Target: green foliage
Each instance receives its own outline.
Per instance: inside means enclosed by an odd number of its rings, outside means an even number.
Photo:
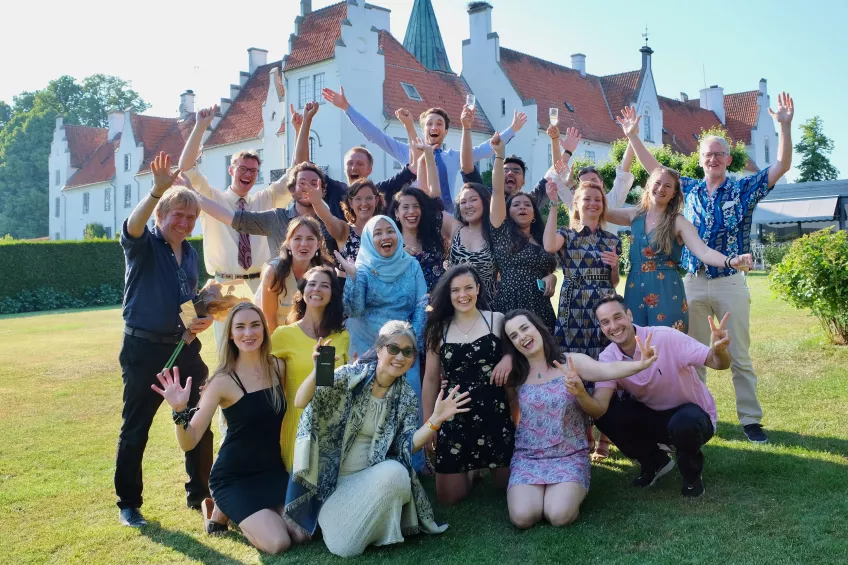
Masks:
[[[106,232],[105,228],[102,224],[98,223],[90,223],[85,226],[84,231],[84,240],[106,239]]]
[[[12,117],[12,109],[10,105],[3,101],[0,101],[0,129],[1,131]]]
[[[84,241],[0,241],[0,271],[7,275],[0,290],[0,314],[34,311],[62,308],[75,308],[120,303],[124,286],[125,263],[121,246],[116,240],[95,239]],[[200,272],[199,285],[203,285],[210,276],[205,272],[203,259],[202,238],[189,238],[189,243],[198,251]]]
[[[789,244],[776,242],[775,233],[768,233],[765,237],[766,244],[763,250],[763,256],[766,268],[769,270],[782,261],[784,257],[788,252],[790,247]]]
[[[568,226],[570,220],[568,210],[564,204],[561,203],[557,205],[557,226]],[[547,218],[550,211],[551,203],[549,202],[539,211],[542,217],[542,221],[547,221]]]
[[[839,173],[838,169],[832,164],[827,156],[834,150],[834,142],[823,133],[823,123],[819,116],[814,116],[800,126],[802,134],[801,141],[795,145],[795,150],[803,156],[798,167],[800,174],[795,182],[803,182],[836,180]]]
[[[627,231],[622,231],[618,233],[622,246],[622,251],[619,257],[619,266],[620,274],[626,276],[631,267],[629,258],[631,241],[631,236],[629,230]]]
[[[482,171],[481,175],[483,182],[483,184],[490,188],[492,187],[492,170]]]
[[[818,319],[832,343],[848,344],[848,232],[822,230],[804,236],[795,240],[781,262],[771,270],[770,275],[772,289],[796,308],[808,308]]]

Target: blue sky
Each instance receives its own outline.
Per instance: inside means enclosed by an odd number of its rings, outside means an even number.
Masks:
[[[774,106],[778,92],[785,89],[795,99],[796,111],[793,144],[799,137],[797,125],[817,114],[824,120],[825,133],[837,143],[831,158],[843,177],[848,177],[848,115],[840,101],[848,94],[848,74],[844,60],[848,47],[848,2],[833,0],[764,0],[683,2],[668,0],[633,2],[615,0],[574,2],[569,0],[489,0],[494,5],[493,26],[504,46],[569,66],[571,53],[586,53],[588,73],[601,75],[638,69],[646,24],[649,30],[655,80],[660,94],[676,98],[682,90],[694,98],[705,85],[720,84],[726,93],[757,89],[759,78],[766,78]],[[66,73],[79,78],[101,72],[131,80],[135,89],[152,105],[150,115],[176,116],[180,93],[190,87],[198,94],[198,104],[208,105],[228,95],[229,84],[238,81],[238,72],[247,68],[247,48],[253,46],[269,49],[269,62],[285,55],[299,0],[254,0],[247,4],[229,3],[202,4],[180,0],[148,0],[141,4],[116,3],[108,0],[83,0],[51,6],[46,15],[40,15],[37,29],[27,25],[7,25],[0,37],[0,99],[10,103],[14,94],[43,87],[49,80]],[[466,2],[457,0],[432,0],[454,72],[461,72],[461,41],[469,36]],[[370,0],[391,10],[391,32],[402,41],[413,0]],[[27,22],[34,18],[29,4],[18,2],[3,9],[8,22]],[[314,10],[334,2],[330,0],[312,0]],[[34,33],[52,39],[32,42]]]

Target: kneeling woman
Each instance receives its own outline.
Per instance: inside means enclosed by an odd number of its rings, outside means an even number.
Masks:
[[[581,378],[587,381],[611,380],[630,376],[650,366],[656,359],[656,352],[650,348],[650,338],[645,344],[639,343],[642,360],[628,362],[600,363],[584,354],[570,353],[567,357],[571,371],[566,370],[566,355],[561,353],[553,336],[539,317],[526,310],[513,310],[504,316],[505,352],[513,356],[513,367],[509,383],[517,389],[521,415],[515,437],[515,449],[511,464],[507,499],[510,518],[516,527],[524,529],[531,527],[544,518],[554,526],[564,526],[577,519],[580,505],[588,492],[590,480],[590,463],[587,433],[588,418],[572,393],[567,390],[567,378]]]
[[[288,549],[292,542],[306,538],[282,516],[288,478],[281,456],[279,438],[286,405],[283,389],[284,365],[270,356],[270,339],[263,314],[254,304],[245,302],[234,306],[225,323],[227,341],[219,352],[220,365],[208,382],[197,408],[188,409],[191,376],[187,377],[185,387],[181,386],[178,370],[164,370],[158,377],[162,389],[152,385],[153,390],[162,395],[174,411],[177,440],[184,451],[192,450],[210,423],[219,404],[230,426],[211,472],[209,483],[216,506],[241,528],[242,532],[254,546],[268,553],[279,553]]]
[[[404,376],[417,356],[416,335],[408,322],[390,321],[379,330],[374,348],[358,362],[335,369],[333,386],[317,387],[314,371],[298,390],[294,405],[304,409],[297,435],[292,478],[287,497],[286,514],[310,536],[320,524],[325,544],[333,554],[344,557],[359,555],[370,545],[385,545],[403,542],[403,536],[420,532],[441,533],[448,527],[435,524],[430,503],[412,466],[412,453],[421,449],[445,420],[469,409],[461,407],[470,401],[467,393],[458,394],[456,387],[445,398],[439,393],[429,422],[418,427],[418,398]]]

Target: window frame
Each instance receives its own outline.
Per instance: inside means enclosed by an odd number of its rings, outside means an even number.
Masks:
[[[61,199],[58,195],[56,198],[55,196],[54,207],[54,217],[59,218],[61,214],[60,210],[61,200]]]
[[[324,87],[325,72],[313,74],[312,83],[313,101],[317,102],[320,106],[326,102],[323,97],[321,93]],[[320,88],[318,87],[319,83],[319,77],[320,79]]]
[[[310,87],[311,85],[310,80],[311,76],[305,76],[298,79],[298,108],[303,109],[307,102],[311,101],[309,98]]]
[[[132,204],[132,186],[129,184],[124,184],[124,208],[130,208]]]
[[[84,214],[88,214],[89,213],[90,205],[90,193],[88,192],[84,192],[83,195],[82,213]]]
[[[420,102],[424,100],[420,93],[417,89],[414,84],[409,83],[401,81],[400,83],[405,93],[410,100]]]
[[[111,211],[112,203],[112,191],[111,187],[106,187],[104,191],[104,212],[108,212]]]
[[[125,152],[123,162],[124,160],[124,172],[129,172],[131,168],[131,155],[130,153],[126,153]]]

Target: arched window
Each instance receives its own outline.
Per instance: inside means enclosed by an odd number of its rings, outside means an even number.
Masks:
[[[641,121],[644,133],[644,139],[649,142],[653,142],[652,130],[651,117],[648,109],[646,108],[644,111],[643,117]]]
[[[314,137],[310,137],[309,140],[309,160],[314,163],[315,147],[316,140]]]
[[[770,164],[770,150],[769,141],[766,137],[764,140],[764,154],[765,162],[766,164]]]

